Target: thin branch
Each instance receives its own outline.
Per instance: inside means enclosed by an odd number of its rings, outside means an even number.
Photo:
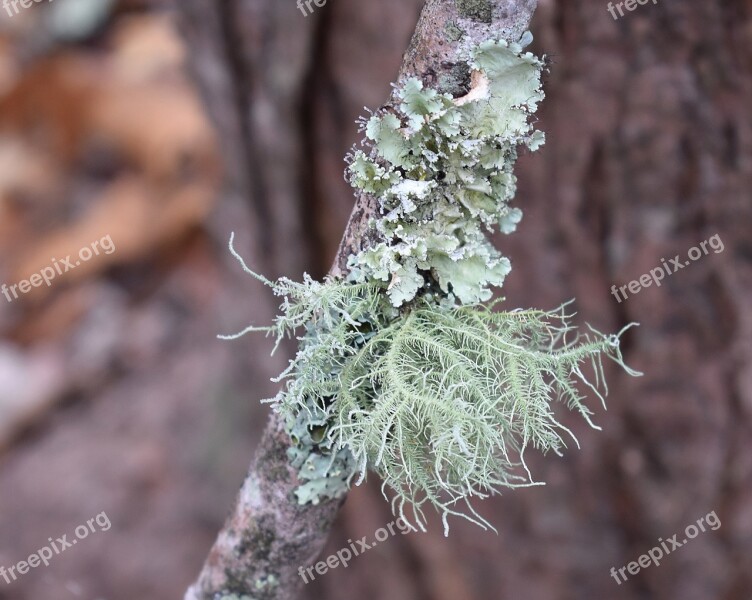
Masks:
[[[290,441],[278,416],[272,415],[232,513],[220,533],[195,584],[187,592],[184,600],[220,600],[224,594],[248,595],[256,600],[294,600],[303,584],[298,568],[312,564],[322,549],[343,499],[323,502],[315,506],[298,506],[293,492],[300,484],[286,457]],[[399,78],[418,77],[428,86],[461,98],[469,91],[470,70],[462,58],[466,49],[490,38],[517,41],[529,25],[538,0],[427,0],[411,43],[405,55]],[[376,200],[368,195],[359,195],[331,271],[333,277],[346,274],[348,257],[374,242],[376,233],[369,229],[369,220],[377,209]],[[188,20],[195,19],[197,13],[186,9],[183,16]],[[200,24],[192,21],[192,32],[200,30]],[[206,45],[198,44],[198,51],[206,50]],[[205,87],[211,84],[207,81],[198,81]],[[194,62],[205,59],[194,56]]]

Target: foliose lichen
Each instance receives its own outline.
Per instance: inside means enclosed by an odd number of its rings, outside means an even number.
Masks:
[[[293,411],[288,414],[287,425],[293,444],[288,451],[289,462],[297,472],[299,480],[304,482],[294,491],[299,504],[319,504],[322,500],[338,498],[347,491],[354,472],[354,461],[351,453],[347,447],[337,446],[327,434],[327,429],[331,420],[330,409],[332,402],[320,404],[310,397],[304,397],[305,409]]]
[[[387,293],[396,308],[412,300],[433,278],[445,294],[453,294],[461,303],[470,304],[490,300],[492,286],[501,286],[511,267],[509,261],[498,252],[487,237],[495,225],[504,233],[513,233],[521,219],[522,211],[509,205],[517,190],[513,169],[519,145],[535,151],[544,141],[543,133],[535,131],[528,120],[543,97],[541,86],[542,61],[529,53],[524,53],[520,45],[491,40],[475,48],[470,56],[474,86],[468,95],[459,99],[424,88],[419,79],[409,79],[396,90],[397,106],[392,110],[379,112],[362,121],[366,148],[354,151],[349,157],[348,176],[353,187],[378,197],[384,215],[373,224],[383,241],[350,258],[350,277],[356,281],[378,280],[389,283]]]

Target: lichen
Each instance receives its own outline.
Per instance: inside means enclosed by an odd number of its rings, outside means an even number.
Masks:
[[[225,569],[225,581],[226,589],[222,592],[215,595],[216,600],[271,600],[278,597],[277,590],[279,583],[279,579],[277,573],[270,573],[257,577],[253,583],[253,589],[254,595],[250,596],[242,592],[246,589],[246,579],[244,574],[236,572],[230,569]]]
[[[288,451],[289,462],[298,473],[298,477],[303,483],[295,489],[296,500],[301,504],[318,504],[323,500],[341,497],[349,488],[349,482],[354,472],[354,462],[351,453],[347,447],[336,446],[327,434],[327,429],[331,420],[330,410],[332,401],[325,405],[318,404],[311,398],[305,398],[306,409],[288,413],[288,428],[293,444]]]
[[[471,82],[469,63],[462,61],[450,66],[448,64],[446,69],[439,74],[437,80],[438,88],[446,93],[450,93],[454,96],[463,96],[469,91]]]
[[[276,575],[272,574],[267,575],[256,579],[254,583],[255,589],[259,591],[268,591],[273,590],[279,585],[279,581]]]
[[[249,549],[253,549],[254,555],[258,560],[264,560],[269,558],[276,537],[273,519],[268,516],[262,516],[259,520],[250,527],[243,531],[243,535],[239,545],[239,553],[243,556]]]
[[[333,478],[338,489],[346,489],[356,472],[361,482],[368,470],[376,471],[393,494],[393,506],[403,519],[421,529],[425,522],[423,504],[434,505],[445,517],[455,514],[487,527],[468,502],[500,488],[535,485],[523,458],[527,447],[559,453],[566,447],[564,436],[572,434],[555,419],[551,405],[556,399],[577,411],[595,428],[576,382],[582,382],[603,400],[604,376],[601,359],[607,356],[633,374],[622,362],[618,335],[576,334],[565,311],[494,311],[495,304],[461,306],[441,292],[426,293],[414,301],[408,313],[395,313],[383,286],[330,280],[291,288],[286,281],[274,284],[276,293],[287,293],[282,314],[270,331],[280,337],[293,332],[302,313],[320,307],[311,317],[300,351],[282,376],[287,385],[273,401],[276,410],[299,423],[293,431],[310,436],[313,442],[330,450],[326,458],[318,452],[295,454],[297,468],[322,468],[315,480]],[[310,486],[298,498],[302,501],[317,501]],[[344,453],[347,472],[332,458]],[[593,374],[587,376],[582,366],[589,365]]]
[[[460,40],[464,36],[464,32],[461,28],[457,23],[453,21],[448,21],[445,27],[445,30],[447,34],[448,39],[452,41],[456,41]]]
[[[500,311],[490,300],[493,288],[501,286],[512,266],[487,237],[494,229],[511,234],[520,222],[523,212],[510,204],[517,188],[513,169],[519,145],[534,151],[543,143],[543,136],[529,122],[542,98],[541,79],[543,61],[522,49],[531,39],[527,33],[519,44],[492,40],[476,46],[466,58],[472,70],[470,91],[459,97],[425,88],[419,79],[408,79],[397,86],[390,106],[361,121],[366,143],[348,156],[347,176],[354,187],[378,199],[379,213],[371,220],[368,246],[348,259],[348,278],[316,282],[306,275],[302,284],[283,278],[274,282],[252,272],[230,246],[246,271],[266,284],[283,300],[279,316],[271,327],[250,327],[241,333],[260,330],[278,337],[299,336],[299,352],[276,381],[285,383],[280,393],[269,401],[284,418],[292,441],[288,456],[301,482],[295,493],[299,503],[315,503],[343,495],[356,477],[360,483],[370,469],[378,473],[391,493],[393,509],[417,529],[425,526],[424,504],[435,506],[445,517],[456,514],[486,527],[469,502],[503,488],[536,484],[524,461],[526,448],[562,452],[569,431],[556,420],[551,404],[560,400],[594,426],[577,383],[582,383],[602,400],[606,393],[601,359],[607,356],[635,376],[622,362],[618,335],[576,334],[565,311]]]
[[[478,21],[488,23],[492,22],[492,6],[490,0],[456,0],[457,7],[459,14],[463,17],[472,19]]]
[[[284,447],[275,447],[269,451],[262,454],[257,458],[259,468],[264,474],[265,479],[271,483],[282,482],[288,481],[290,477],[285,454]],[[254,486],[249,489],[250,493],[258,497],[260,493],[257,481],[254,481]]]
[[[504,233],[513,233],[522,216],[520,210],[509,206],[517,188],[513,169],[519,145],[535,150],[543,143],[543,134],[534,130],[528,121],[543,96],[540,79],[543,62],[517,45],[501,41],[480,44],[470,56],[475,86],[468,95],[460,99],[425,88],[418,79],[409,79],[395,91],[399,103],[395,110],[378,113],[362,121],[366,149],[356,149],[349,157],[348,177],[355,188],[378,196],[384,216],[372,223],[383,240],[350,258],[349,267],[353,281],[388,281],[388,293],[395,308],[413,300],[434,279],[444,292],[467,304],[490,300],[492,286],[501,286],[512,266],[494,247],[486,235],[496,225]]]
[[[345,494],[355,473],[355,465],[348,446],[336,443],[329,434],[334,400],[340,391],[333,380],[343,362],[370,336],[367,330],[374,330],[385,322],[398,316],[398,312],[386,301],[386,296],[373,284],[334,284],[330,281],[316,282],[306,275],[302,284],[285,278],[273,282],[251,271],[233,247],[234,235],[230,241],[230,250],[247,272],[272,288],[277,296],[284,298],[280,315],[272,327],[250,327],[233,336],[219,336],[225,339],[234,339],[256,330],[277,336],[277,345],[285,335],[303,331],[297,357],[275,381],[288,380],[284,396],[298,399],[302,406],[282,411],[291,442],[287,452],[290,465],[297,471],[300,484],[294,491],[296,499],[300,504],[318,504],[324,500],[339,498]],[[307,394],[305,386],[314,381],[325,382],[325,387],[317,389],[317,396]],[[279,398],[267,400],[278,404]]]

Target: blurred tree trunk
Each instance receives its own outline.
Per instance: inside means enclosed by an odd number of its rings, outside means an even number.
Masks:
[[[537,478],[549,482],[548,487],[516,491],[486,502],[480,509],[502,533],[498,538],[458,523],[446,542],[439,529],[387,541],[389,549],[322,577],[306,587],[310,598],[389,598],[393,600],[660,598],[746,600],[752,587],[752,274],[752,7],[748,1],[648,3],[614,21],[603,0],[565,2],[541,1],[532,29],[537,38],[532,50],[550,55],[551,65],[539,126],[549,138],[541,152],[521,159],[518,204],[526,213],[518,234],[499,241],[514,266],[504,291],[510,305],[550,307],[574,296],[583,319],[611,331],[634,319],[643,325],[627,337],[627,360],[647,375],[634,382],[613,371],[608,414],[596,413],[604,432],[591,432],[571,422],[584,448],[562,460],[552,456],[535,460]],[[422,2],[418,0],[335,0],[304,17],[291,0],[179,1],[193,65],[225,144],[232,192],[243,196],[260,224],[255,236],[268,274],[297,276],[304,268],[320,277],[331,263],[352,205],[352,192],[342,178],[342,156],[358,137],[353,122],[365,106],[377,106],[387,97]],[[714,509],[724,524],[619,586],[609,574]],[[369,535],[392,519],[374,484],[353,492],[328,550],[335,551],[349,539]],[[611,285],[621,286],[718,233],[725,247],[620,303],[610,293]]]

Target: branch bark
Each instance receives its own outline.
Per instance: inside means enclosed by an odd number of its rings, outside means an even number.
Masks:
[[[223,593],[246,594],[258,600],[293,600],[303,584],[297,568],[312,564],[321,550],[343,500],[324,502],[316,506],[301,506],[296,503],[293,493],[300,483],[287,458],[289,440],[280,419],[272,415],[233,510],[218,537],[196,582],[186,593],[185,600],[219,600]],[[428,86],[460,97],[468,92],[470,80],[469,68],[462,58],[465,49],[489,38],[504,38],[517,41],[529,25],[538,0],[428,0],[422,12],[409,48],[405,54],[399,78],[418,77]],[[249,115],[247,84],[231,80],[244,75],[236,68],[244,63],[243,47],[227,48],[226,44],[238,39],[225,30],[235,22],[224,11],[238,11],[242,4],[258,5],[251,0],[215,4],[189,0],[178,3],[192,54],[192,66],[226,147],[231,180],[245,182],[242,136],[247,134],[239,124]],[[369,220],[377,209],[376,199],[367,195],[359,195],[330,273],[334,277],[346,274],[348,256],[373,243],[375,233],[369,230]],[[232,111],[234,103],[236,114],[222,114],[222,108]],[[217,73],[216,64],[223,64],[223,70]]]

